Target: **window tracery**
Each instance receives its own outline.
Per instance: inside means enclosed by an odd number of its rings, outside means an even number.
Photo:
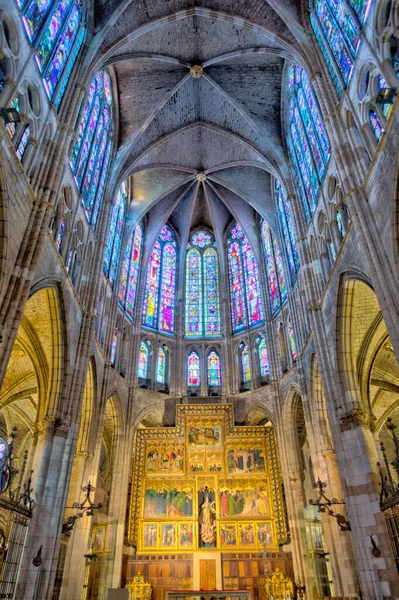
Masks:
[[[121,305],[132,318],[134,317],[134,311],[138,282],[140,267],[142,244],[142,228],[139,223],[130,236],[126,246],[122,264],[121,275],[119,290],[119,301]]]
[[[70,164],[79,190],[82,196],[82,203],[89,222],[95,227],[102,198],[112,150],[112,117],[111,113],[112,101],[111,81],[107,71],[103,70],[95,75],[91,82],[87,96],[82,104],[80,117],[76,132],[76,140],[70,155]]]
[[[311,218],[316,208],[320,188],[330,156],[330,147],[317,102],[306,73],[301,66],[291,64],[288,73],[288,88],[289,102],[287,143],[292,166],[294,171],[307,221]]]
[[[244,343],[241,347],[241,379],[243,383],[247,383],[247,382],[251,381],[251,373],[249,347]]]
[[[185,305],[185,336],[190,337],[213,337],[221,334],[221,323],[219,289],[219,271],[218,256],[213,236],[203,231],[198,231],[191,236],[186,256],[186,282]]]
[[[260,291],[258,271],[254,256],[250,245],[239,224],[235,223],[231,229],[227,243],[227,251],[229,274],[232,327],[233,333],[258,325],[263,321],[263,305]]]
[[[73,0],[33,0],[29,1],[17,0],[22,13],[22,19],[29,40],[36,47],[36,54],[35,59],[41,74],[45,90],[50,100],[56,100],[55,104],[58,109],[64,93],[73,67],[85,36],[85,30],[82,24],[82,16],[81,3]]]
[[[113,207],[107,241],[105,250],[104,265],[104,272],[112,287],[113,286],[115,279],[119,257],[125,213],[125,209],[127,196],[127,191],[126,184],[123,182],[118,191],[115,203]]]
[[[158,329],[159,331],[172,334],[174,330],[177,254],[177,246],[175,236],[171,229],[165,225],[162,229],[153,247],[150,257],[147,269],[145,295],[143,309],[142,325],[153,329]]]

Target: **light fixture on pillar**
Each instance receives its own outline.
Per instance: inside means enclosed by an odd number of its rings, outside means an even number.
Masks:
[[[63,524],[62,533],[68,533],[72,531],[74,527],[76,521],[84,516],[93,516],[95,510],[99,510],[102,506],[102,502],[95,505],[92,501],[90,497],[92,492],[95,492],[95,488],[89,480],[88,485],[81,488],[86,495],[82,503],[75,502],[72,506],[67,508],[77,509],[77,513],[69,516]]]
[[[335,498],[329,499],[326,495],[324,491],[328,483],[322,482],[319,477],[313,487],[319,490],[319,495],[316,500],[310,499],[309,504],[313,506],[317,506],[320,512],[328,514],[336,519],[341,531],[351,531],[351,527],[349,522],[344,515],[334,512],[331,507],[338,505],[345,505],[345,500],[339,501]]]
[[[0,108],[0,115],[3,119],[6,124],[19,123],[21,120],[20,115],[17,109],[13,107],[8,107],[10,108]]]
[[[376,104],[384,105],[386,104],[393,105],[397,91],[397,87],[384,87],[379,90],[375,100]]]

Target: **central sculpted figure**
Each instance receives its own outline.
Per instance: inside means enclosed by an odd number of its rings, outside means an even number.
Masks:
[[[215,501],[211,502],[207,493],[205,498],[200,508],[199,518],[200,526],[200,531],[201,539],[204,544],[213,545],[215,544],[216,534],[216,527],[215,516],[216,510]]]

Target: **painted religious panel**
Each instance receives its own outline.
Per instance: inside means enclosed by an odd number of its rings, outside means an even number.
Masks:
[[[264,445],[261,440],[249,440],[234,444],[229,443],[227,453],[227,466],[229,474],[240,474],[263,473],[265,472],[265,454]]]
[[[210,419],[203,419],[199,418],[194,422],[189,422],[187,435],[188,439],[188,448],[216,448],[221,449],[223,440],[222,437],[222,424],[216,420]]]
[[[158,523],[143,523],[143,547],[148,548],[156,548],[158,544]]]
[[[227,479],[220,482],[219,491],[220,489],[220,509],[221,517],[268,517],[270,514],[270,508],[267,488],[267,484],[265,480],[258,481],[252,480],[249,481],[241,480]]]
[[[229,524],[231,523],[222,523],[220,529],[221,543],[222,547],[225,546],[237,546],[237,527],[235,523]]]
[[[264,546],[272,546],[274,545],[273,541],[273,537],[272,522],[257,522],[256,525],[257,537],[257,541],[259,545]]]
[[[178,517],[193,517],[193,496],[194,492],[192,483],[187,483],[181,482],[180,485],[176,484],[176,487],[167,484],[170,482],[156,481],[150,481],[145,491],[144,502],[144,518],[169,517],[175,518]]]
[[[254,523],[244,522],[240,522],[238,525],[238,538],[240,547],[253,547],[253,548],[257,546],[255,535],[255,530]]]
[[[194,548],[195,542],[195,538],[194,523],[179,523],[179,547],[185,549]]]
[[[148,474],[171,474],[175,475],[184,473],[184,443],[172,441],[170,442],[162,442],[158,441],[155,443],[147,443],[146,452],[146,470]]]
[[[220,473],[224,472],[223,459],[223,450],[206,450],[200,449],[198,450],[191,450],[187,452],[188,472],[191,473]]]
[[[177,548],[177,523],[161,523],[161,546],[165,548]]]

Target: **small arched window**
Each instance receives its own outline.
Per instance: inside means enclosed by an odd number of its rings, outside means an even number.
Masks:
[[[112,339],[111,350],[111,355],[110,359],[111,361],[111,365],[114,366],[115,365],[118,336],[118,327],[115,327],[114,334]]]
[[[159,384],[166,384],[166,379],[167,357],[167,352],[166,348],[162,346],[158,348],[157,360],[156,373],[156,382]]]
[[[60,251],[63,239],[65,233],[65,229],[66,225],[65,220],[62,220],[60,224],[58,232],[55,241],[56,250],[57,249],[59,253]]]
[[[111,115],[112,99],[111,82],[108,72],[104,70],[96,74],[91,82],[87,96],[82,104],[79,122],[76,132],[76,141],[71,152],[70,163],[78,188],[82,195],[82,201],[87,218],[94,228],[96,224],[99,210],[105,186],[112,149],[112,120]]]
[[[119,288],[119,302],[129,315],[133,318],[140,266],[142,243],[142,229],[140,223],[135,229],[130,236],[126,247],[122,265],[120,285]]]
[[[208,386],[221,386],[221,361],[219,355],[213,350],[208,354],[207,361],[207,372]]]
[[[258,345],[258,353],[259,365],[260,373],[261,377],[265,377],[269,375],[269,362],[267,348],[266,343],[264,338],[261,338]]]
[[[115,279],[119,257],[120,248],[124,223],[126,199],[127,199],[127,191],[126,184],[123,182],[118,191],[116,200],[113,208],[105,251],[104,264],[104,272],[113,287]]]
[[[185,336],[190,337],[213,337],[221,334],[221,324],[219,290],[219,273],[218,256],[213,237],[208,232],[198,231],[191,236],[186,256],[186,265],[185,324]]]
[[[312,0],[310,21],[316,38],[337,91],[338,95],[342,95],[342,90],[347,86],[353,71],[354,61],[360,45],[360,32],[368,15],[373,0]]]
[[[21,136],[17,146],[16,149],[16,154],[19,160],[22,162],[24,156],[27,148],[30,137],[30,130],[29,125],[26,125]]]
[[[248,346],[245,344],[241,346],[241,378],[243,383],[251,381],[250,355]]]
[[[5,464],[7,460],[8,449],[8,445],[6,441],[2,438],[0,438],[0,471],[1,471]]]
[[[297,354],[295,337],[293,329],[291,323],[288,323],[288,334],[291,352],[291,354],[293,362],[296,362],[297,358]]]
[[[305,71],[301,66],[291,64],[288,73],[288,88],[289,102],[287,143],[291,161],[294,170],[306,217],[309,222],[315,210],[318,198],[320,185],[323,179],[330,156],[330,147],[316,99]]]
[[[292,279],[294,282],[299,266],[299,256],[296,241],[296,236],[294,224],[289,206],[287,200],[287,196],[285,191],[279,180],[275,178],[275,196],[281,229],[283,236]]]
[[[17,0],[23,15],[23,22],[29,39],[36,49],[36,54],[35,58],[43,79],[43,83],[47,94],[50,100],[55,100],[56,109],[58,108],[66,88],[72,70],[76,63],[76,59],[84,39],[85,33],[82,23],[81,3],[70,0]]]
[[[148,379],[149,356],[149,351],[148,344],[143,340],[140,344],[139,352],[138,369],[138,378],[144,379]]]
[[[277,242],[271,230],[266,221],[262,221],[261,230],[262,243],[266,268],[271,313],[273,317],[287,300],[287,291],[281,255]]]
[[[168,226],[164,226],[161,231],[153,247],[149,262],[147,269],[145,295],[143,310],[142,324],[147,327],[167,333],[173,333],[174,329],[176,274],[177,262],[176,241],[174,233]]]
[[[263,322],[263,305],[260,291],[258,271],[254,256],[250,245],[239,224],[235,223],[231,229],[227,243],[227,252],[229,272],[230,293],[232,328],[234,333],[241,331],[249,327],[253,327]]]
[[[187,361],[187,385],[190,387],[199,387],[201,382],[200,365],[200,357],[196,351],[192,351],[188,356]]]

